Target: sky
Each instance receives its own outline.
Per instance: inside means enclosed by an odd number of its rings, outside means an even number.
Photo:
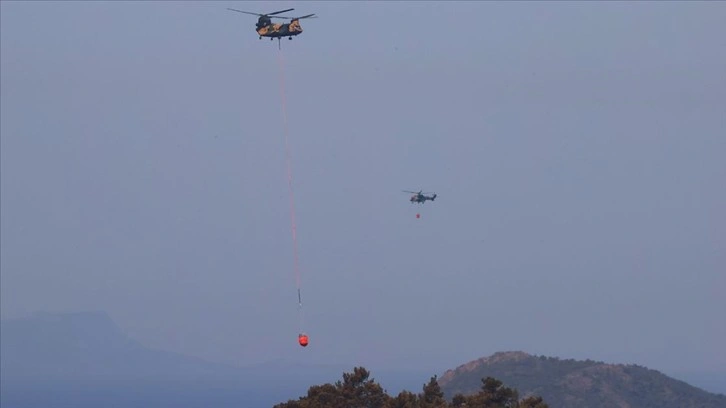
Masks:
[[[135,2],[1,2],[0,301],[2,319],[20,317],[36,312],[105,311],[130,336],[148,346],[241,366],[273,361],[358,364],[373,369],[429,369],[434,374],[497,351],[522,350],[533,354],[639,364],[660,370],[726,371],[726,159],[726,3],[720,2]],[[289,15],[317,14],[318,19],[301,20],[305,32],[291,41],[260,40],[254,31],[255,17],[228,11],[227,6],[260,13],[295,7]],[[299,268],[295,268],[286,162],[283,106],[287,117]],[[411,205],[406,190],[437,192],[437,201]],[[296,345],[300,329],[311,336],[307,349]],[[304,317],[299,314],[296,277],[299,272]]]

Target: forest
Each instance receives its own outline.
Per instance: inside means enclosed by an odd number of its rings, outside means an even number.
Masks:
[[[468,395],[458,394],[453,397],[451,401],[446,400],[435,376],[431,377],[428,383],[423,385],[421,392],[416,393],[404,390],[395,396],[389,395],[382,385],[375,381],[370,372],[363,367],[355,367],[352,372],[343,373],[342,379],[333,384],[329,383],[311,386],[306,395],[299,398],[275,405],[274,408],[422,408],[476,407],[481,408],[550,408],[539,396],[529,396],[521,399],[517,390],[506,386],[500,381],[491,377],[482,378],[481,387],[478,393]]]

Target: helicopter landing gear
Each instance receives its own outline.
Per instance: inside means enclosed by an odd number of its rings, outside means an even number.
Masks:
[[[262,38],[262,36],[259,36],[259,40],[263,39]]]

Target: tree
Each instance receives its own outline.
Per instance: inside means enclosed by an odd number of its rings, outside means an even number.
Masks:
[[[452,406],[455,407],[462,407],[466,406],[467,401],[467,397],[462,394],[457,394],[453,397],[452,402]]]
[[[326,384],[311,386],[308,390],[307,395],[298,399],[275,405],[274,408],[440,408],[462,407],[493,408],[548,408],[541,397],[533,396],[518,401],[518,392],[514,389],[505,387],[501,381],[488,377],[482,380],[481,390],[477,394],[467,396],[459,394],[454,397],[451,405],[447,402],[435,376],[431,377],[428,383],[423,384],[422,393],[418,394],[403,390],[395,397],[389,396],[381,386],[370,377],[370,372],[362,367],[355,367],[351,373],[343,373],[343,378],[334,384]]]
[[[308,391],[307,396],[303,401],[308,404],[300,407],[300,408],[315,407],[335,407],[342,406],[345,401],[338,388],[331,384],[324,384],[310,387]],[[286,408],[293,408],[291,405]]]
[[[519,408],[549,408],[549,406],[544,402],[542,397],[536,396],[531,396],[524,399],[519,402]]]
[[[420,408],[419,398],[417,395],[409,391],[403,390],[395,398],[391,398],[386,405],[386,408]]]
[[[482,383],[480,395],[483,397],[485,404],[490,404],[487,406],[496,407],[511,407],[517,404],[518,398],[518,392],[512,388],[504,387],[503,382],[491,377],[482,378]]]
[[[520,401],[518,399],[518,393],[516,389],[505,387],[501,381],[490,377],[482,379],[482,384],[479,393],[466,396],[458,393],[453,399],[451,406],[454,407],[508,408],[549,408],[540,397],[529,397]]]
[[[429,383],[423,385],[423,393],[421,397],[421,407],[446,407],[447,403],[444,397],[444,394],[441,389],[437,381],[437,375],[431,377]]]
[[[343,373],[343,382],[338,381],[337,386],[340,390],[345,401],[351,403],[359,404],[363,407],[370,408],[382,408],[390,397],[384,392],[383,388],[372,379],[369,379],[370,375],[369,371],[362,367],[355,367],[353,373]]]

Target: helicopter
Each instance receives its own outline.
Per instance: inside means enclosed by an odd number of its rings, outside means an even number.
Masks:
[[[427,200],[434,201],[438,194],[434,193],[423,193],[422,191],[416,192],[403,190],[403,192],[415,194],[410,198],[411,203],[415,203],[414,202],[422,204]],[[430,196],[425,195],[426,194],[434,194]]]
[[[317,18],[314,13],[299,17],[290,17],[278,16],[276,15],[294,10],[294,8],[263,14],[228,8],[228,10],[235,11],[241,13],[250,14],[259,16],[256,26],[256,31],[259,36],[259,40],[263,37],[267,37],[271,40],[278,38],[278,44],[282,37],[288,37],[291,41],[293,36],[301,34],[303,30],[298,20],[309,18]],[[289,19],[291,23],[272,23],[272,18]]]

